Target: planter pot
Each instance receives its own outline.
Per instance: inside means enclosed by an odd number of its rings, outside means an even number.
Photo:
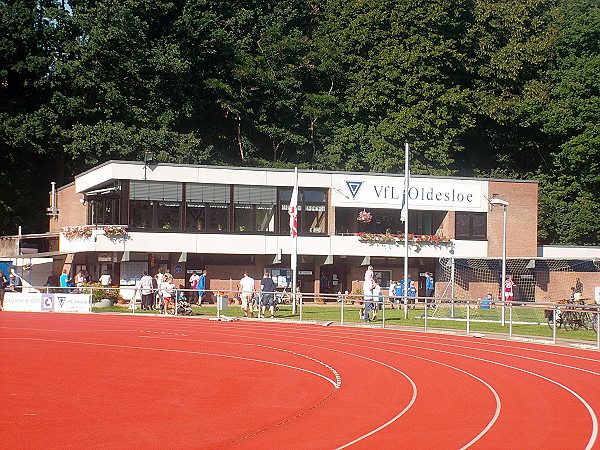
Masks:
[[[94,303],[94,306],[99,307],[108,307],[112,306],[112,300],[110,299],[103,299],[98,302]]]

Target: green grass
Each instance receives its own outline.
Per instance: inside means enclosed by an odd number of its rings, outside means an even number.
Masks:
[[[542,308],[513,307],[512,312],[512,335],[552,338],[552,330],[547,324]],[[468,310],[470,332],[491,333],[509,334],[509,308],[505,308],[505,326],[500,325],[502,308],[484,309],[472,308]],[[427,329],[466,330],[467,308],[458,306],[453,309],[442,303],[431,317],[433,311],[428,307]],[[419,305],[414,309],[408,309],[408,318],[404,318],[404,310],[393,309],[379,310],[376,319],[371,325],[383,325],[383,318],[385,314],[385,326],[405,326],[423,329],[425,325],[424,310],[423,305]],[[329,303],[325,305],[304,305],[302,309],[302,320],[322,322],[331,321],[339,323],[342,318],[341,303]],[[557,338],[572,339],[586,341],[596,341],[596,333],[584,329],[567,331],[561,327],[556,330]],[[343,323],[364,323],[359,316],[359,306],[353,305],[344,305]],[[290,320],[300,320],[299,308],[294,315],[291,305],[279,305],[275,317]],[[202,307],[193,307],[193,316],[217,316],[216,305],[207,305]],[[127,307],[115,306],[100,308],[93,308],[93,312],[109,312],[132,313]],[[223,310],[221,314],[234,317],[243,317],[243,312],[238,304]],[[135,314],[157,313],[158,311],[147,311],[136,309]]]

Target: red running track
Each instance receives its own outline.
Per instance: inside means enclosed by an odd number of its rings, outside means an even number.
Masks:
[[[367,328],[356,328],[260,321],[217,322],[198,318],[1,312],[0,317],[0,402],[0,448],[206,448],[241,449],[249,448],[324,449],[347,448],[472,448],[476,449],[511,448],[598,448],[598,412],[600,408],[600,352],[448,335]]]

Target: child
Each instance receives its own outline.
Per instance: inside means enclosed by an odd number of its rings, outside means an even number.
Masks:
[[[480,308],[483,309],[490,309],[492,302],[493,299],[491,294],[489,292],[486,297],[483,298],[480,304]]]
[[[413,304],[415,303],[415,299],[417,292],[416,286],[414,281],[411,281],[409,287],[407,291],[407,297],[409,297],[409,304]]]

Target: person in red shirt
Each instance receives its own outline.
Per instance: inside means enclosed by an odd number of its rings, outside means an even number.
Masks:
[[[513,280],[511,275],[509,275],[505,281],[504,286],[504,294],[506,301],[513,301],[514,299],[514,288],[516,284]]]

